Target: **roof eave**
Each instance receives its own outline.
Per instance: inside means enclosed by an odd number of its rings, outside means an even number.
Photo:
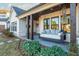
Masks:
[[[22,14],[17,16],[20,20],[22,18],[32,14],[37,13],[44,10],[55,6],[61,4],[61,3],[56,3],[56,4],[53,4],[53,3],[50,4],[50,3],[43,3],[43,4],[40,4],[21,14]],[[45,7],[45,6],[47,6]],[[47,4],[47,5],[46,5]]]

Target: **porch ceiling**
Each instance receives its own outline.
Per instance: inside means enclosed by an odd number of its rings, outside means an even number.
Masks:
[[[70,4],[68,3],[64,3],[66,4],[62,4],[55,6],[54,6],[45,10],[39,12],[32,15],[34,20],[38,20],[41,15],[49,14],[53,12],[57,12],[56,11],[62,10],[63,7],[66,6],[66,8],[70,8]]]
[[[18,16],[16,16],[20,19],[30,15],[33,14],[43,11],[50,8],[58,5],[62,3],[46,3],[38,7],[32,9]]]

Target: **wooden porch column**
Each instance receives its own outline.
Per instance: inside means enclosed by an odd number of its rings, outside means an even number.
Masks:
[[[70,20],[71,29],[70,42],[70,52],[75,53],[77,54],[77,50],[76,41],[76,3],[70,3],[70,18],[71,22]]]
[[[30,19],[28,15],[27,20],[27,39],[30,39],[29,34],[29,29],[30,23],[29,25]]]
[[[30,20],[31,24],[30,22],[31,26],[30,24],[31,30],[31,40],[35,39],[34,38],[34,33],[33,32],[34,30],[33,27],[34,29],[33,24],[33,17],[32,16],[34,15],[30,15]]]

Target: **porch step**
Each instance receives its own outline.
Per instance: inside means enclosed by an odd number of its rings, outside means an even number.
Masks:
[[[40,44],[45,46],[50,47],[56,46],[56,45],[60,47],[64,50],[68,52],[68,45],[62,44],[57,43],[48,41],[43,40],[39,40],[39,42]]]

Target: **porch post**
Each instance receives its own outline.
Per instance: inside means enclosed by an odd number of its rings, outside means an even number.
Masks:
[[[27,39],[29,39],[29,25],[30,27],[29,22],[30,19],[28,15],[27,20]]]
[[[70,3],[70,18],[71,22],[70,20],[71,29],[70,42],[70,52],[77,54],[77,50],[76,41],[76,3]]]
[[[34,38],[33,27],[33,17],[32,16],[34,15],[30,15],[30,20],[31,24],[30,22],[31,26],[31,40],[35,39]]]

